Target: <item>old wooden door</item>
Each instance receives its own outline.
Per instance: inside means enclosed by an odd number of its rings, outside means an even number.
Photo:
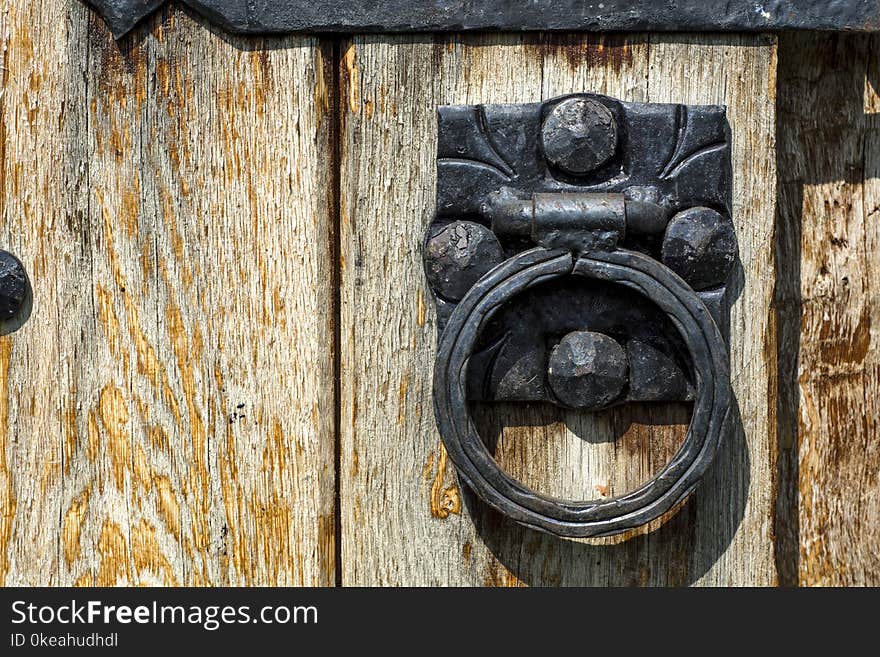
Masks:
[[[0,339],[0,579],[6,585],[603,585],[880,584],[880,447],[876,438],[878,362],[872,347],[880,157],[878,39],[866,36],[504,34],[323,37],[247,37],[222,32],[184,8],[166,7],[116,43],[98,15],[77,1],[5,2],[0,18],[0,197],[2,245],[22,258],[34,286],[34,312],[22,330]],[[743,267],[731,320],[731,371],[737,423],[700,487],[674,514],[630,534],[606,539],[563,540],[513,525],[461,488],[435,427],[431,394],[437,323],[421,264],[421,238],[434,209],[437,105],[528,102],[586,90],[630,101],[725,104],[733,133],[734,215]],[[681,445],[691,409],[686,405],[633,405],[592,415],[512,403],[479,409],[481,430],[498,438],[496,458],[512,474],[547,493],[576,498],[614,496],[653,476]]]

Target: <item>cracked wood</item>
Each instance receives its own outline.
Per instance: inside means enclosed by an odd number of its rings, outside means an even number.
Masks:
[[[316,39],[236,40],[213,35],[176,8],[146,26],[138,39],[117,47],[98,19],[80,4],[50,0],[40,3],[5,2],[0,15],[3,60],[0,105],[0,204],[3,242],[15,248],[32,273],[37,309],[24,331],[0,339],[0,579],[4,585],[231,584],[326,585],[335,580],[333,415],[323,411],[333,405],[331,244],[332,174],[330,64]]]

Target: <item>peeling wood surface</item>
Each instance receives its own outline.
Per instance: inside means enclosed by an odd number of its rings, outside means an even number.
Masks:
[[[774,41],[761,37],[533,37],[513,36],[356,38],[343,48],[340,228],[341,254],[341,502],[342,582],[349,585],[774,584],[772,528],[775,460],[775,327],[770,307],[774,275],[772,244],[775,190],[774,124],[776,53]],[[565,541],[512,526],[460,489],[435,429],[431,397],[431,375],[436,337],[433,311],[419,256],[420,239],[434,209],[436,105],[452,103],[528,102],[586,89],[633,101],[727,103],[734,135],[735,213],[743,266],[743,284],[732,313],[732,373],[741,424],[692,498],[660,528],[621,540]],[[592,416],[558,413],[550,408],[506,405],[481,413],[482,429],[499,435],[498,458],[510,471],[549,492],[580,497],[612,494],[652,476],[682,441],[687,407],[635,408]]]
[[[315,39],[244,40],[215,35],[178,10],[169,10],[117,47],[101,21],[79,3],[50,0],[32,3],[4,2],[0,14],[0,203],[2,244],[21,256],[34,281],[36,310],[24,330],[0,340],[0,581],[5,585],[223,584],[333,584],[335,577],[333,413],[332,315],[332,64]]]
[[[780,333],[780,476],[782,483],[777,534],[777,558],[783,583],[807,585],[880,585],[880,368],[876,344],[880,327],[880,263],[880,38],[872,36],[789,35],[782,40],[780,75],[780,153],[779,276],[777,299]]]

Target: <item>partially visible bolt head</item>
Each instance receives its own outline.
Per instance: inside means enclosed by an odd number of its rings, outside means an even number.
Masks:
[[[666,229],[662,246],[661,256],[663,263],[678,274],[695,290],[703,290],[718,286],[727,281],[735,261],[738,249],[735,230],[731,220],[714,210],[706,207],[695,207],[680,212],[671,219]]]
[[[27,275],[21,262],[11,253],[4,251],[0,251],[0,321],[9,320],[16,316],[23,307],[29,295],[29,285]]]
[[[553,108],[544,121],[542,129],[542,141],[545,156],[550,164],[569,174],[577,176],[589,174],[608,162],[616,152],[618,140],[618,133],[615,118],[609,109],[597,101],[586,98],[571,98],[560,103]]]
[[[425,268],[428,280],[435,293],[446,300],[455,302],[461,300],[476,281],[505,259],[503,250],[495,234],[488,228],[480,224],[464,221],[456,221],[447,225],[427,241],[424,254]]]
[[[552,390],[557,399],[567,407],[586,410],[600,410],[609,406],[619,399],[628,381],[629,365],[625,350],[616,340],[604,334],[587,331],[576,331],[565,336],[550,354],[548,369],[548,379]]]

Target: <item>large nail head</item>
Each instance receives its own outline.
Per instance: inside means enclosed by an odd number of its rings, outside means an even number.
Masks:
[[[674,216],[667,226],[662,246],[662,261],[696,290],[708,289],[722,284],[727,281],[735,261],[738,249],[734,226],[729,218],[710,208],[704,207],[695,207],[680,212]]]
[[[589,174],[607,163],[615,154],[618,141],[618,132],[615,119],[611,111],[603,104],[595,100],[587,98],[571,98],[561,102],[552,109],[544,121],[542,129],[542,139],[544,154],[550,164],[569,174],[577,176]]]
[[[446,300],[455,302],[461,300],[477,280],[504,260],[504,252],[495,234],[483,225],[466,221],[454,221],[441,229],[426,242],[424,256],[426,273],[430,284],[435,293]]]
[[[0,320],[7,320],[13,318],[22,308],[29,294],[29,287],[27,275],[21,262],[11,253],[4,251],[0,251]]]
[[[558,400],[567,407],[588,410],[599,410],[607,407],[619,399],[628,381],[629,364],[625,350],[616,340],[604,334],[588,331],[576,331],[566,335],[552,351],[549,359],[548,376],[551,389]]]

